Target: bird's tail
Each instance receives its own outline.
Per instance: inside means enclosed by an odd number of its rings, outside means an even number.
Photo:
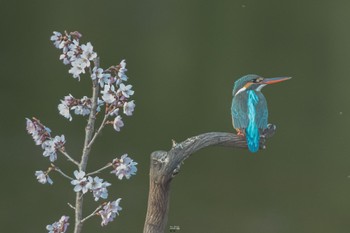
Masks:
[[[246,129],[246,139],[248,147],[248,149],[252,152],[257,152],[259,148],[260,135],[258,127],[255,120],[256,116],[256,110],[255,106],[258,102],[258,97],[253,90],[249,90],[248,93],[248,115],[249,121],[248,125]]]

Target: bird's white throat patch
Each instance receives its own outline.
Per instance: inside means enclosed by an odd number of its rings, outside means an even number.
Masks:
[[[254,90],[257,91],[261,91],[263,87],[267,85],[268,84],[261,84]],[[237,94],[236,92],[235,96],[240,93],[247,90],[247,89],[245,86],[243,87],[237,91]]]
[[[235,95],[235,96],[240,93],[246,90],[246,87],[241,87],[243,88],[239,89]]]
[[[257,91],[261,91],[262,88],[268,84],[260,84],[256,90]]]

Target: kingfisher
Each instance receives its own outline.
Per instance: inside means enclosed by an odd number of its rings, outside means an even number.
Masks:
[[[267,103],[265,98],[261,91],[263,87],[269,84],[273,84],[291,79],[291,77],[264,78],[258,75],[253,74],[249,74],[235,81],[232,94],[233,98],[231,107],[231,111],[233,127],[236,129],[238,135],[246,137],[248,148],[251,152],[258,152],[260,141],[260,134],[267,128],[268,120],[268,112]]]

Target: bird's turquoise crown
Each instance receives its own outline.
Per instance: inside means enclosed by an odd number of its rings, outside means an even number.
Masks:
[[[254,74],[249,74],[247,75],[246,75],[235,81],[234,85],[233,92],[232,91],[233,97],[237,92],[237,91],[244,87],[245,84],[250,81],[255,80],[259,78],[261,78],[261,76]]]

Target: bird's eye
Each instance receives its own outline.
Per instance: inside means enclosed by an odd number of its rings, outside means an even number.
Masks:
[[[263,78],[260,77],[256,79],[255,78],[254,83],[259,83],[263,81]]]

